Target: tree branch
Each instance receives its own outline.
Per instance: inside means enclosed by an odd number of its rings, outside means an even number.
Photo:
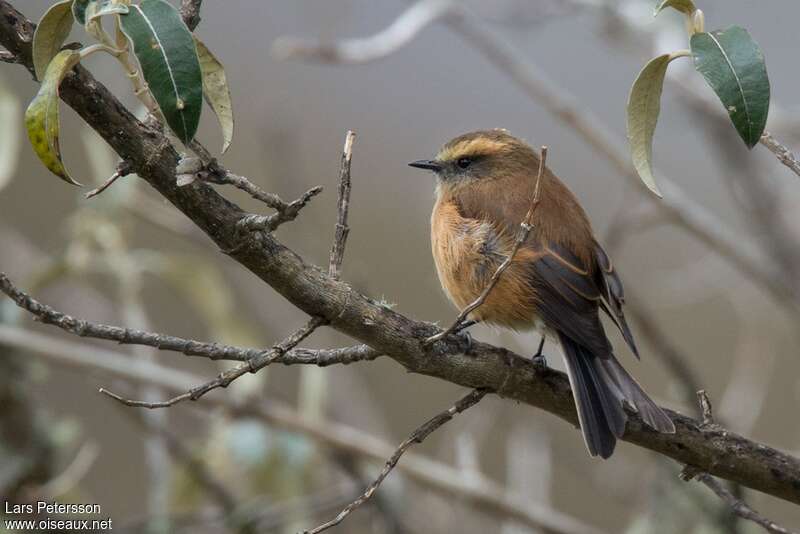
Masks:
[[[186,24],[190,30],[193,30],[197,27],[201,20],[200,12],[202,0],[181,0],[180,14]]]
[[[462,470],[409,451],[397,468],[407,476],[426,487],[476,506],[487,512],[556,534],[602,534],[598,530],[558,511],[531,501],[528,496],[513,492],[479,473],[473,473],[467,478]],[[198,376],[145,361],[134,361],[126,354],[106,350],[17,327],[0,324],[0,343],[43,356],[53,362],[82,370],[102,371],[116,377],[156,386],[168,391],[181,392],[190,384],[199,383],[202,379]],[[272,399],[265,403],[249,403],[244,406],[228,395],[208,396],[205,401],[213,406],[225,408],[235,417],[253,418],[273,426],[304,435],[336,451],[381,462],[390,457],[394,450],[393,446],[361,430],[331,421],[310,420],[292,408]],[[202,409],[200,413],[207,416],[208,410]]]
[[[178,352],[188,356],[207,358],[211,360],[223,360],[245,362],[264,360],[271,350],[239,347],[214,343],[201,342],[169,335],[96,323],[76,318],[60,312],[34,299],[16,287],[4,273],[0,272],[0,290],[8,296],[20,307],[31,313],[37,321],[55,326],[67,332],[77,336],[113,341],[122,344],[149,346],[161,350]],[[360,361],[374,360],[381,354],[365,345],[337,349],[293,349],[271,360],[270,363],[280,363],[284,365],[308,364],[323,367],[335,364],[348,364]]]
[[[476,389],[458,401],[451,407],[437,415],[419,427],[405,440],[401,443],[387,461],[384,467],[378,476],[357,499],[344,508],[335,518],[311,530],[306,530],[304,534],[318,534],[341,523],[349,514],[369,500],[384,480],[395,467],[404,453],[415,444],[422,443],[429,435],[459,414],[478,403],[486,394],[487,390]]]
[[[307,314],[327,319],[332,327],[369,345],[379,352],[387,354],[409,370],[472,388],[487,388],[514,400],[538,407],[577,425],[577,417],[567,379],[563,373],[535,368],[528,360],[506,349],[475,341],[469,355],[464,355],[457,342],[445,340],[429,347],[422,342],[439,330],[433,325],[413,320],[357,292],[345,282],[331,279],[323,270],[309,264],[269,234],[260,232],[241,234],[236,225],[246,215],[240,208],[200,181],[184,187],[177,187],[174,174],[179,156],[162,133],[141,123],[100,83],[79,65],[66,77],[61,87],[61,95],[109,144],[124,159],[130,161],[136,173],[185,214],[223,250]],[[795,503],[800,503],[800,461],[780,451],[747,439],[727,430],[704,429],[693,419],[668,411],[677,429],[676,434],[660,434],[647,427],[638,416],[631,415],[623,439],[702,470]],[[32,72],[31,49],[33,26],[5,0],[0,0],[0,42]]]
[[[211,391],[218,388],[227,388],[231,383],[247,373],[254,373],[272,363],[285,354],[325,323],[324,319],[313,317],[308,323],[285,338],[269,350],[233,368],[221,373],[214,379],[194,387],[183,393],[164,401],[156,402],[133,400],[124,398],[104,388],[100,388],[99,392],[108,396],[127,406],[153,409],[170,407],[187,400],[196,401]]]
[[[797,175],[800,176],[800,162],[792,152],[785,146],[779,142],[768,132],[764,132],[760,140],[760,143],[772,152],[777,157],[779,161]]]
[[[710,489],[729,506],[735,515],[743,519],[754,522],[772,534],[797,534],[760,515],[745,502],[726,488],[715,478],[704,472],[699,472],[688,466],[680,475],[686,481],[695,478]],[[711,401],[703,389],[696,393],[700,406],[703,420],[702,425],[706,427],[716,426]]]

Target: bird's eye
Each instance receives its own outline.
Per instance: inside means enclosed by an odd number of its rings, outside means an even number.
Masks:
[[[458,167],[462,169],[466,169],[471,165],[473,160],[467,157],[463,157],[458,159],[456,163]]]

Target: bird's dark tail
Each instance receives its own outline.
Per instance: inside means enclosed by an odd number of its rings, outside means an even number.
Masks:
[[[602,365],[599,358],[564,335],[559,334],[569,378],[578,412],[580,425],[587,448],[592,456],[610,457],[614,450],[617,438],[623,436],[627,419],[622,403],[623,394],[618,386]]]
[[[624,369],[612,353],[606,358],[597,357],[588,350],[562,334],[559,334],[569,378],[576,404],[581,428],[587,448],[592,456],[610,457],[614,450],[617,439],[624,434],[627,416],[623,408],[625,402],[641,416],[645,423],[662,433],[675,433],[675,428],[673,422]]]

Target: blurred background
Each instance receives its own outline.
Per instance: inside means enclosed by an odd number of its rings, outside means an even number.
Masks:
[[[326,266],[333,231],[340,152],[346,129],[356,130],[350,238],[342,275],[359,290],[415,318],[449,324],[455,315],[438,286],[428,242],[434,179],[407,167],[407,161],[431,157],[447,139],[469,130],[499,126],[550,150],[548,163],[582,200],[626,283],[631,318],[643,355],[641,363],[625,352],[620,358],[648,391],[667,407],[696,416],[695,389],[706,388],[720,421],[736,432],[795,454],[800,446],[797,420],[800,216],[800,181],[761,145],[747,153],[712,94],[686,60],[672,64],[655,143],[656,176],[683,189],[663,188],[669,204],[696,209],[736,245],[727,254],[677,221],[674,214],[552,111],[553,105],[513,79],[455,26],[436,21],[394,54],[359,66],[281,60],[272,52],[275,39],[290,36],[333,41],[379,33],[410,6],[408,2],[352,0],[244,1],[204,2],[198,34],[226,66],[237,122],[233,146],[221,160],[225,166],[289,200],[316,184],[326,188],[295,221],[280,228],[279,238],[309,261]],[[98,503],[120,532],[246,532],[245,522],[260,532],[292,533],[329,519],[364,489],[382,467],[381,453],[464,393],[461,387],[409,374],[388,358],[344,367],[270,367],[198,402],[152,413],[122,408],[96,392],[102,386],[134,398],[166,399],[160,387],[130,377],[154,372],[184,385],[209,379],[226,366],[196,358],[75,338],[36,324],[4,298],[0,312],[0,489],[5,498]],[[133,176],[94,199],[58,180],[39,164],[24,137],[21,115],[38,88],[25,69],[5,64],[0,70],[0,269],[36,298],[81,318],[244,346],[267,347],[306,321],[304,315],[219,251],[178,212]],[[491,397],[441,429],[408,456],[371,501],[333,531],[354,533],[545,532],[507,507],[515,503],[556,517],[556,511],[603,533],[750,533],[704,485],[678,480],[680,465],[624,442],[606,463],[588,457],[578,431],[546,413]],[[546,88],[577,110],[626,160],[625,107],[629,88],[647,59],[687,46],[683,18],[670,10],[653,19],[653,0],[500,0],[492,2],[467,2],[483,30],[506,45],[547,83]],[[766,55],[773,93],[769,130],[792,149],[800,149],[800,78],[796,66],[798,3],[793,1],[700,0],[709,30],[737,24],[747,27]],[[61,150],[75,179],[96,186],[112,174],[117,160],[105,143],[64,106]],[[109,59],[93,57],[85,65],[134,109],[138,107],[121,69]],[[800,508],[748,490],[747,502],[778,523],[800,526]],[[538,337],[475,327],[473,336],[525,354],[536,352]],[[354,342],[323,327],[304,346],[337,348]],[[199,139],[212,149],[222,144],[213,114],[205,110]],[[475,487],[503,490],[507,508],[489,505],[462,490]],[[38,21],[50,0],[13,1],[28,18]],[[273,417],[252,418],[230,407],[263,402]],[[220,191],[255,213],[265,209],[230,187]],[[406,460],[450,484],[438,485],[403,468]],[[562,368],[556,352],[548,345],[549,364]],[[73,40],[89,41],[76,29]]]

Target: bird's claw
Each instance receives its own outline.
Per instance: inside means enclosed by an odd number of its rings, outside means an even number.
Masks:
[[[548,366],[546,358],[543,354],[539,353],[539,354],[533,356],[531,360],[534,366],[538,369],[546,369]]]
[[[471,353],[473,345],[473,341],[472,336],[470,332],[466,330],[462,330],[458,335],[460,341],[463,348],[463,353],[467,354]]]

